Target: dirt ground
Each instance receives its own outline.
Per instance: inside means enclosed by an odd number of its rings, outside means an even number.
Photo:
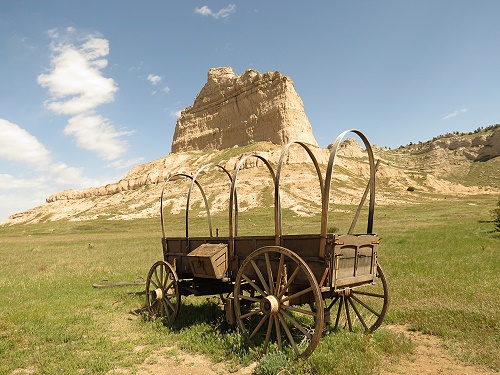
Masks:
[[[415,344],[415,352],[410,359],[403,359],[398,363],[391,363],[386,360],[382,367],[381,375],[432,375],[436,374],[443,375],[485,375],[498,373],[475,367],[463,365],[456,359],[447,354],[440,338],[433,336],[410,331],[405,326],[388,326],[387,328],[397,332],[401,332]],[[182,375],[252,375],[255,364],[242,368],[234,373],[234,369],[228,369],[224,363],[215,364],[204,356],[182,353],[174,348],[165,348],[159,352],[152,354],[145,362],[133,370],[139,375],[157,374]],[[131,373],[130,369],[115,369],[109,375],[123,375]]]
[[[401,332],[415,344],[415,353],[410,359],[401,361],[397,364],[385,363],[380,375],[432,375],[436,374],[459,375],[475,375],[498,374],[495,372],[489,371],[485,369],[463,365],[455,358],[446,353],[441,339],[435,336],[423,334],[419,332],[409,331],[403,326],[389,326],[386,327],[396,332]]]

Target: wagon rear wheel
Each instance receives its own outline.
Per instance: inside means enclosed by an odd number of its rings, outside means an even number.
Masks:
[[[329,311],[329,326],[335,329],[347,329],[351,331],[359,329],[362,329],[370,333],[376,330],[381,324],[387,312],[389,304],[389,290],[385,275],[381,267],[377,264],[377,277],[375,285],[369,285],[353,288],[348,288],[333,295],[333,298],[328,298],[324,300],[325,311]]]
[[[324,317],[323,312],[323,302],[316,278],[306,263],[296,254],[288,249],[276,246],[271,246],[258,249],[248,256],[242,264],[236,277],[234,293],[234,304],[235,316],[239,329],[246,338],[256,344],[262,344],[264,354],[268,349],[271,343],[276,343],[279,350],[292,349],[297,357],[307,358],[314,350],[318,344],[322,334]],[[310,310],[309,305],[321,306],[321,309]]]
[[[179,312],[181,299],[177,275],[174,269],[168,262],[162,261],[157,261],[151,268],[148,274],[146,282],[146,297],[148,310],[152,317],[166,317],[169,323],[173,323],[177,317]]]

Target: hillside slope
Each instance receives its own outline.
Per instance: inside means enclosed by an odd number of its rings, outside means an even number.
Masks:
[[[377,175],[377,204],[403,204],[469,194],[500,194],[500,124],[466,134],[448,134],[424,143],[407,145],[394,150],[374,146],[376,158],[382,160]],[[171,154],[157,160],[134,167],[119,182],[101,187],[88,188],[82,191],[68,190],[51,195],[45,204],[21,213],[15,214],[2,224],[32,223],[65,219],[72,220],[91,220],[99,217],[112,220],[151,217],[159,217],[160,197],[164,180],[173,173],[191,174],[207,163],[222,165],[231,172],[239,161],[247,155],[256,153],[268,160],[275,170],[283,147],[266,142],[260,142],[245,146],[207,152],[195,151]],[[289,209],[297,215],[314,215],[320,211],[320,194],[318,180],[310,159],[300,147],[293,147],[289,152],[281,184],[283,209]],[[366,153],[354,139],[347,139],[342,145],[333,176],[331,202],[345,210],[345,205],[357,205],[366,186],[369,169]],[[256,158],[249,158],[238,176],[237,188],[240,210],[256,207],[268,207],[273,205],[272,180],[262,162]],[[199,179],[209,199],[212,212],[225,211],[228,206],[230,181],[217,168],[211,168]],[[185,208],[188,181],[169,182],[165,196],[166,212],[177,213]],[[329,155],[329,149],[313,148],[324,175]],[[194,194],[191,209],[197,215],[206,215],[201,209],[202,199]]]

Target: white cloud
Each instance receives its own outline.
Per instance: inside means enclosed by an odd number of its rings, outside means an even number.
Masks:
[[[51,183],[60,186],[70,186],[73,188],[85,188],[93,186],[103,186],[113,181],[117,180],[120,176],[109,176],[101,178],[89,178],[84,176],[83,168],[72,167],[67,165],[64,163],[56,163],[51,166],[49,178]]]
[[[59,36],[59,34],[57,28],[53,28],[55,29],[49,29],[47,32],[47,36],[48,34],[49,38],[58,38]]]
[[[181,116],[181,112],[183,111],[179,110],[176,110],[178,111],[171,111],[170,113],[170,117],[177,119]]]
[[[140,157],[138,158],[127,160],[120,160],[122,159],[113,162],[106,165],[107,168],[122,169],[128,168],[140,164],[144,161],[144,157]]]
[[[118,88],[113,79],[104,77],[102,71],[108,64],[106,57],[109,53],[109,40],[91,35],[78,36],[76,28],[68,27],[65,35],[59,35],[57,29],[48,30],[48,34],[53,40],[50,47],[52,52],[51,67],[49,73],[38,75],[38,83],[43,87],[48,88],[51,98],[44,104],[47,108],[58,114],[72,115],[64,131],[66,135],[74,136],[79,147],[95,152],[106,160],[116,159],[126,151],[128,144],[122,137],[133,133],[117,131],[109,121],[96,113],[96,107],[113,101]]]
[[[102,186],[119,179],[121,176],[109,176],[98,178],[89,178],[84,176],[83,169],[69,166],[64,163],[52,163],[51,153],[31,134],[17,125],[0,118],[0,158],[26,164],[34,169],[28,171],[18,170],[18,175],[0,173],[0,221],[5,220],[11,213],[20,212],[43,203],[49,195],[68,187],[80,189],[92,186]],[[97,127],[106,125],[99,117],[96,121],[88,120]],[[140,161],[136,159],[128,162],[131,165]],[[100,132],[89,129],[90,134]],[[127,162],[120,161],[124,166]],[[26,174],[29,178],[22,176]]]
[[[161,82],[163,77],[157,75],[151,74],[149,74],[147,78],[148,81],[152,83],[151,84],[155,86]]]
[[[457,110],[449,114],[442,118],[442,120],[446,120],[453,117],[457,116],[468,111],[468,109],[467,108],[463,108],[459,110]]]
[[[207,6],[206,5],[200,8],[195,8],[195,13],[204,16],[211,16],[216,19],[223,19],[228,17],[236,11],[236,5],[234,4],[230,4],[226,7],[221,9],[217,12],[214,12]]]
[[[117,158],[124,153],[128,145],[121,137],[132,134],[134,132],[118,132],[108,120],[100,115],[81,114],[68,119],[68,124],[63,132],[67,135],[74,135],[78,146],[85,149],[97,152],[104,160],[112,160]]]
[[[100,105],[114,100],[114,94],[118,89],[113,79],[103,77],[101,70],[107,66],[107,60],[101,57],[109,55],[109,44],[107,40],[99,38],[90,37],[84,44],[78,47],[68,43],[53,43],[51,47],[53,54],[51,62],[52,67],[49,74],[42,74],[38,76],[38,83],[43,87],[47,87],[51,95],[51,99],[45,103],[46,107],[59,114],[77,114],[93,110]]]
[[[36,179],[27,180],[22,178],[19,178],[9,174],[0,174],[0,190],[22,189],[27,188],[31,189],[34,188],[40,188],[45,186],[43,179],[38,178]]]
[[[48,166],[51,160],[50,152],[46,149],[44,145],[38,141],[36,137],[31,134],[17,125],[3,119],[0,119],[0,158],[24,163],[42,169]]]

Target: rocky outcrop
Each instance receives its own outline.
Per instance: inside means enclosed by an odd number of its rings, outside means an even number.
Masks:
[[[195,99],[193,105],[183,110],[180,117],[177,121],[171,149],[172,153],[195,150],[219,150],[232,147],[236,145],[241,146],[262,141],[267,141],[280,145],[297,140],[317,146],[309,121],[304,111],[303,101],[295,91],[293,81],[279,72],[269,72],[262,74],[257,71],[249,69],[239,76],[229,67],[209,69],[207,82]]]
[[[433,146],[454,151],[460,152],[470,160],[479,161],[488,160],[495,157],[500,156],[500,127],[493,127],[485,134],[481,134],[474,137],[468,136],[463,137],[461,136],[457,136],[441,137],[433,142]]]

